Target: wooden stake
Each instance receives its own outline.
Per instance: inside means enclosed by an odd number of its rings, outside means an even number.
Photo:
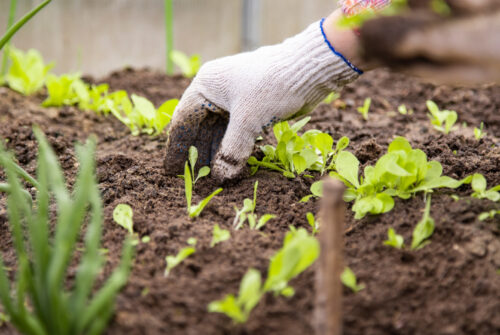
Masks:
[[[332,178],[326,178],[323,184],[323,195],[321,203],[320,218],[320,227],[319,238],[321,249],[316,271],[316,292],[315,323],[316,335],[342,335],[342,284],[340,278],[343,268],[343,241],[344,225],[345,203],[343,200],[343,195],[345,188],[343,183]]]

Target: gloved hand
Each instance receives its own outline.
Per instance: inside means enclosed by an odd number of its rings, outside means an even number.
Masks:
[[[308,113],[330,93],[355,80],[362,72],[336,51],[326,38],[322,21],[311,24],[305,31],[279,44],[260,48],[252,52],[243,53],[215,60],[204,64],[186,91],[174,113],[170,128],[164,165],[167,175],[175,175],[181,173],[188,154],[189,147],[194,146],[198,148],[200,166],[211,164],[213,177],[220,182],[238,177],[242,172],[251,153],[256,138],[262,129],[282,120],[293,118]]]

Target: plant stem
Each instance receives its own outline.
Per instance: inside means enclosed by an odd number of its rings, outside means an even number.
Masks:
[[[35,15],[42,9],[52,1],[53,0],[46,0],[27,14],[17,22],[11,27],[8,30],[5,34],[0,40],[0,51],[5,45],[20,28]]]
[[[7,31],[14,23],[15,16],[17,4],[17,0],[11,0],[9,13],[7,27]],[[7,56],[7,50],[5,50],[3,56],[2,65],[0,73],[0,77],[2,77],[5,75],[7,68],[8,57]],[[6,48],[7,49],[8,48],[8,44],[7,43]]]
[[[173,75],[173,63],[171,59],[170,54],[173,49],[173,0],[165,0],[165,18],[166,40],[166,71],[168,75]]]

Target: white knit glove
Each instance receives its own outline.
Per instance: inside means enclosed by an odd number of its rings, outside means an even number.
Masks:
[[[212,175],[220,182],[235,178],[241,174],[252,151],[255,139],[262,129],[282,120],[290,119],[307,113],[314,109],[330,92],[338,90],[358,77],[361,72],[335,51],[323,33],[323,20],[310,25],[305,31],[276,45],[263,47],[251,52],[243,53],[215,60],[205,64],[186,91],[174,113],[167,144],[167,151],[164,164],[167,174],[173,175],[181,172],[187,157],[189,147],[193,145],[198,149],[200,166],[212,164]]]

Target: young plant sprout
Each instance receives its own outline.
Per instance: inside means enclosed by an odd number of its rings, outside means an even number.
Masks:
[[[210,170],[204,169],[204,172],[202,173],[203,168],[200,170],[197,178],[194,178],[194,167],[196,163],[197,157],[197,151],[195,147],[190,147],[189,152],[189,163],[187,160],[185,164],[184,174],[183,178],[185,183],[185,192],[187,204],[187,212],[191,218],[198,217],[206,206],[214,196],[220,193],[224,189],[219,188],[211,194],[202,200],[198,205],[192,206],[192,196],[193,186],[196,181],[200,178],[207,175]]]
[[[486,136],[487,133],[483,131],[484,126],[484,122],[481,122],[480,127],[480,128],[475,127],[474,129],[474,133],[475,139],[479,141],[481,139],[485,136]]]
[[[78,85],[85,85],[80,78],[80,73],[74,74],[65,74],[58,77],[52,74],[48,74],[45,83],[47,90],[49,96],[45,99],[41,106],[48,107],[58,107],[66,105],[72,105],[77,104],[80,100],[76,90]]]
[[[304,127],[311,118],[307,117],[290,126],[286,120],[273,126],[273,131],[278,143],[276,147],[269,145],[259,147],[266,156],[260,161],[252,155],[247,162],[252,166],[252,173],[256,173],[259,167],[262,167],[280,172],[285,176],[289,178],[294,178],[307,170],[312,171],[319,171],[322,175],[328,170],[333,169],[335,157],[348,146],[350,140],[346,137],[341,138],[337,143],[335,149],[333,149],[333,140],[331,136],[317,130],[310,130],[299,136],[298,131]]]
[[[366,98],[362,107],[358,107],[357,110],[362,116],[364,120],[368,120],[368,115],[371,104],[371,98]]]
[[[300,201],[301,202],[307,202],[312,198],[318,198],[322,197],[322,192],[323,182],[321,181],[317,181],[313,183],[310,188],[311,194],[303,197]]]
[[[129,205],[125,204],[120,204],[115,207],[115,208],[113,212],[113,218],[116,223],[124,228],[128,231],[130,235],[134,235],[133,226],[133,213],[132,209]]]
[[[189,149],[189,156],[188,156],[191,169],[191,172],[193,187],[197,181],[202,178],[207,176],[210,172],[210,167],[206,166],[201,167],[195,179],[195,166],[198,159],[198,152],[196,147],[192,146]]]
[[[426,205],[423,217],[418,223],[415,228],[413,232],[412,242],[411,247],[412,250],[419,249],[426,245],[425,241],[428,240],[433,233],[435,228],[435,223],[432,217],[430,217],[431,199],[430,194],[426,200]]]
[[[38,141],[37,194],[34,208],[23,194],[23,187],[18,178],[19,173],[10,154],[6,153],[0,141],[0,164],[5,170],[7,181],[11,188],[7,198],[7,207],[13,243],[17,254],[17,274],[12,282],[0,256],[0,298],[4,311],[9,317],[10,321],[21,333],[42,335],[57,334],[101,334],[113,312],[114,301],[118,293],[127,281],[133,256],[133,247],[129,238],[125,241],[121,262],[101,288],[94,287],[104,264],[100,244],[102,229],[102,205],[95,174],[95,163],[94,158],[95,140],[90,140],[84,145],[76,146],[79,168],[72,192],[66,188],[66,182],[57,157],[45,137],[39,129],[35,128],[34,133]],[[76,245],[84,224],[87,224],[81,255],[75,258]],[[76,272],[71,273],[71,286],[66,283],[68,268],[72,260],[80,260]],[[51,233],[52,222],[56,225],[53,233]],[[53,203],[55,212],[51,210]]]
[[[255,269],[249,269],[243,278],[240,284],[238,298],[231,294],[226,295],[222,300],[211,302],[208,306],[208,311],[213,312],[222,313],[231,318],[236,323],[245,323],[248,319],[252,310],[259,302],[263,294],[261,287],[261,275],[259,271]]]
[[[478,218],[480,221],[484,221],[489,219],[493,219],[496,215],[500,215],[500,210],[489,210],[491,211],[481,213]]]
[[[403,115],[411,115],[413,114],[413,110],[412,109],[408,110],[406,106],[406,105],[403,104],[398,107],[398,112]]]
[[[387,153],[378,160],[374,166],[367,166],[364,171],[364,177],[358,178],[359,161],[352,153],[344,151],[339,154],[335,163],[336,171],[332,171],[330,175],[342,181],[348,187],[344,196],[345,201],[356,201],[352,209],[356,213],[355,218],[360,220],[367,214],[379,214],[389,212],[394,206],[394,195],[405,200],[418,192],[428,193],[437,188],[456,188],[465,183],[470,183],[471,177],[460,180],[456,180],[450,177],[442,176],[442,165],[436,161],[428,161],[425,153],[418,149],[413,149],[407,140],[402,137],[398,137],[389,145]]]
[[[311,212],[308,212],[306,215],[307,220],[312,229],[312,234],[315,235],[318,233],[319,229],[320,226],[319,221],[316,220],[314,216]]]
[[[449,110],[445,110],[441,111],[437,105],[433,101],[429,100],[426,103],[428,109],[430,113],[428,116],[434,128],[435,129],[445,134],[449,134],[457,120],[458,116],[456,112]]]
[[[173,63],[178,67],[179,67],[184,77],[188,78],[192,78],[196,75],[199,70],[201,66],[201,57],[199,54],[195,54],[189,57],[184,53],[180,51],[176,50],[172,50],[170,53],[170,57]]]
[[[212,235],[212,239],[210,245],[211,248],[220,243],[229,240],[231,237],[229,230],[221,229],[218,224],[216,224],[213,229]]]
[[[262,285],[260,273],[254,269],[250,269],[241,281],[239,295],[236,299],[231,293],[221,300],[211,302],[208,307],[209,312],[216,312],[225,314],[229,317],[236,323],[243,323],[247,321],[252,310],[266,293],[273,292],[275,296],[281,295],[289,297],[294,295],[294,289],[288,285],[289,281],[297,276],[314,263],[319,255],[319,242],[303,228],[297,230],[291,227],[291,231],[286,234],[283,246],[272,258],[267,273],[269,274],[266,280]]]
[[[340,94],[336,92],[332,92],[324,99],[323,103],[327,104],[331,104],[334,101],[340,98]]]
[[[258,181],[255,181],[254,188],[253,201],[249,198],[244,199],[244,203],[243,208],[239,209],[235,206],[236,215],[233,221],[233,226],[236,230],[240,229],[243,224],[248,220],[249,225],[251,229],[259,230],[270,220],[276,217],[275,215],[265,214],[258,219],[257,215],[254,213],[256,205]]]
[[[46,66],[41,55],[37,50],[31,49],[25,53],[20,50],[10,46],[7,51],[11,62],[11,65],[5,77],[6,81],[10,88],[26,96],[34,94],[42,88],[45,82],[48,71],[53,67],[53,63]]]
[[[396,234],[395,230],[393,228],[389,228],[388,231],[388,238],[385,242],[384,240],[384,245],[390,246],[396,248],[396,249],[400,249],[404,247],[404,239],[402,235]]]
[[[487,190],[487,182],[484,176],[476,173],[472,177],[471,186],[474,191],[471,196],[478,199],[488,199],[495,202],[500,200],[500,184]]]
[[[182,262],[191,255],[196,252],[195,245],[196,247],[197,240],[194,238],[189,238],[187,242],[187,244],[191,246],[183,248],[179,251],[177,255],[170,255],[165,258],[167,264],[166,268],[164,272],[164,276],[166,277],[170,274],[171,270],[181,263]]]
[[[365,288],[365,284],[359,284],[357,283],[357,279],[355,274],[349,267],[345,267],[345,268],[341,275],[341,281],[345,286],[349,288],[355,293],[359,292]]]

